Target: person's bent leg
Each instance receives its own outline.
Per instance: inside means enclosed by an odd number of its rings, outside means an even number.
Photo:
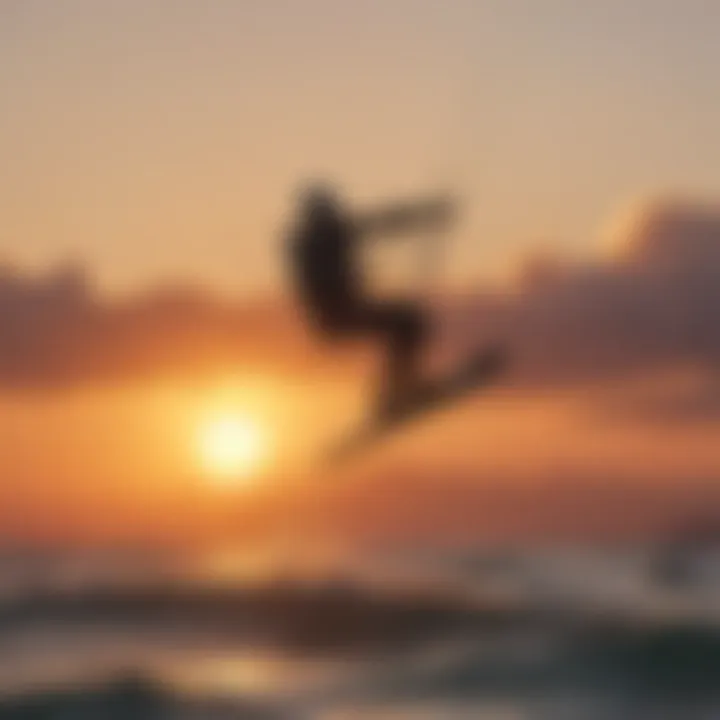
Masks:
[[[419,306],[404,302],[377,303],[363,309],[360,321],[365,331],[382,337],[386,344],[386,353],[380,391],[380,412],[391,413],[413,399],[422,387],[422,352],[429,333],[429,325],[425,314]]]

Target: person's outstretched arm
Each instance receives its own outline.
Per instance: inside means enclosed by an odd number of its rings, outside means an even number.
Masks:
[[[384,234],[388,235],[404,233],[420,230],[429,230],[446,226],[453,220],[456,214],[456,204],[448,195],[438,197],[419,201],[399,203],[366,213],[356,218],[357,227],[363,234],[374,235]]]

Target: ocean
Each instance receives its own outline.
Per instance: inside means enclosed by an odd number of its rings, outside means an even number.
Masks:
[[[223,551],[223,559],[237,557],[235,572],[217,573],[218,563],[139,551],[82,553],[6,550],[0,559],[0,719],[305,720],[712,720],[720,717],[720,555],[714,547],[683,553],[649,546],[575,547],[416,552],[367,551],[354,559],[311,569],[268,561],[261,571],[241,572],[243,551]]]

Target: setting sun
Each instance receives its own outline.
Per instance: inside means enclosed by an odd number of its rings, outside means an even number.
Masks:
[[[201,462],[208,474],[225,482],[242,482],[254,473],[258,472],[266,458],[267,450],[267,440],[260,426],[247,417],[227,415],[213,418],[205,422],[200,428],[198,440],[198,448]]]

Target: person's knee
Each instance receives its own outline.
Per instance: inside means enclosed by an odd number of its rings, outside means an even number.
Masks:
[[[357,327],[363,330],[378,333],[386,336],[392,347],[404,352],[411,352],[415,350],[424,342],[429,332],[429,325],[425,314],[420,307],[410,303],[394,302],[365,308],[358,315]]]
[[[429,331],[429,327],[425,313],[419,307],[412,305],[408,305],[400,308],[398,313],[399,325],[401,329],[402,341],[405,346],[413,349],[421,345],[427,337]]]

